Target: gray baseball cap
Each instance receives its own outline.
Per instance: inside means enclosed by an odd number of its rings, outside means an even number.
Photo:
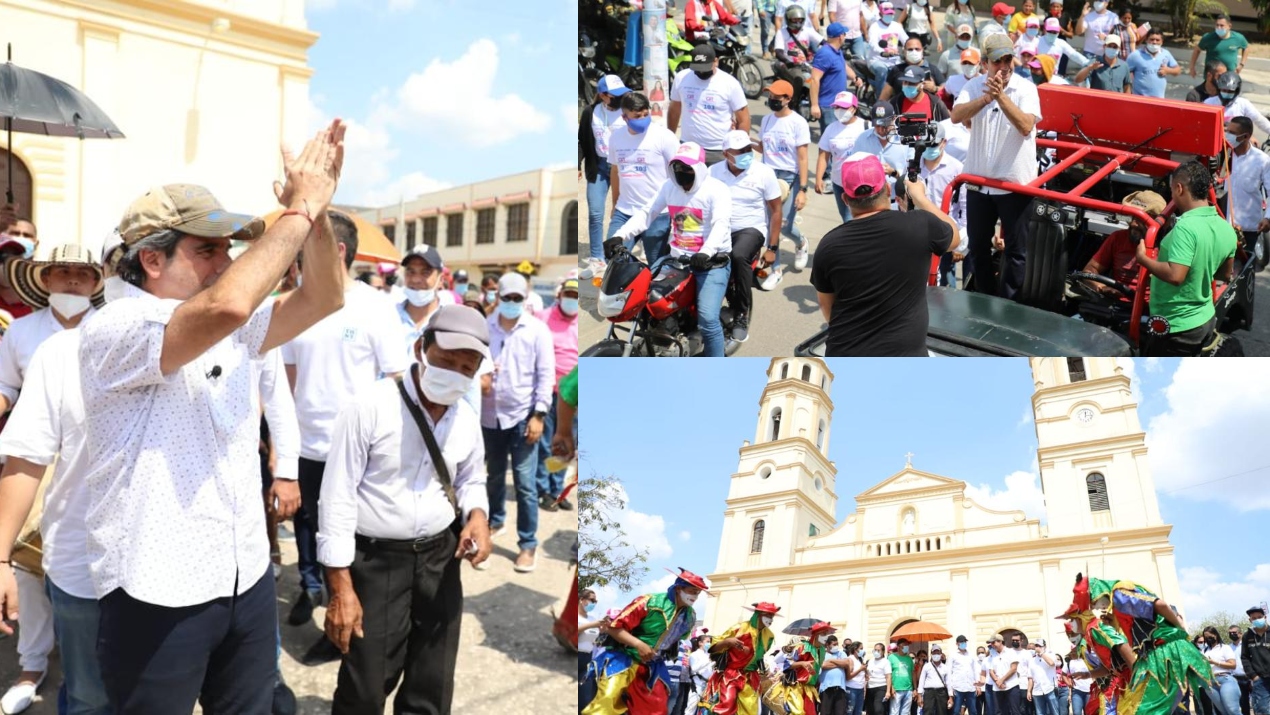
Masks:
[[[488,328],[485,316],[474,309],[463,305],[447,305],[439,308],[426,330],[432,332],[439,348],[446,350],[472,350],[478,352],[485,358],[490,358]]]

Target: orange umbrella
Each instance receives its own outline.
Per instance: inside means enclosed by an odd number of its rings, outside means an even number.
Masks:
[[[401,254],[383,232],[380,227],[354,214],[348,214],[357,228],[358,238],[358,252],[355,260],[377,263],[382,262],[400,263]],[[281,215],[282,208],[262,217],[267,227],[271,226]]]
[[[913,642],[924,642],[945,640],[952,637],[951,633],[939,625],[924,621],[915,621],[905,625],[892,634],[891,639],[893,641],[903,638]]]

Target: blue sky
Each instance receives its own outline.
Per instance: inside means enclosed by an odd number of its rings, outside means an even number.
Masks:
[[[681,566],[706,575],[714,570],[728,484],[743,440],[752,439],[768,359],[714,360],[584,360],[581,371],[587,395],[581,430],[582,470],[620,475],[630,500],[622,519],[636,542],[651,547],[650,570],[639,592],[664,588],[669,578],[663,568]],[[1263,447],[1270,418],[1270,360],[1209,361],[1148,359],[1124,362],[1134,384],[1164,521],[1174,524],[1172,538],[1188,619],[1223,608],[1240,613],[1251,603],[1270,599],[1270,559],[1243,545],[1264,543],[1270,498],[1270,456]],[[828,360],[835,377],[831,395],[835,405],[829,458],[837,463],[838,521],[854,510],[854,496],[904,468],[904,453],[914,452],[913,467],[968,482],[971,498],[997,509],[1023,509],[1030,517],[1045,518],[1035,463],[1036,436],[1031,419],[1031,375],[1027,360],[977,359],[950,362],[944,360]],[[601,589],[601,608],[621,606],[632,595]]]
[[[308,56],[315,73],[309,86],[314,128],[335,116],[351,120],[347,160],[337,202],[371,204],[395,203],[402,194],[408,199],[422,192],[572,161],[576,129],[576,88],[564,79],[577,24],[577,4],[571,0],[546,0],[534,3],[482,3],[454,0],[307,0],[306,14],[309,27],[322,35]]]

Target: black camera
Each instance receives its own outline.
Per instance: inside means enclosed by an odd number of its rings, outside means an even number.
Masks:
[[[911,148],[913,153],[908,165],[906,174],[909,181],[918,181],[920,174],[920,162],[926,149],[937,144],[938,124],[932,122],[923,114],[910,113],[898,115],[895,122],[895,133],[902,144]],[[895,186],[897,198],[903,197],[905,193],[903,180],[897,180]]]

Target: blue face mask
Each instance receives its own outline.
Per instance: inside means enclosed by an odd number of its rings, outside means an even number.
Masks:
[[[958,48],[962,50],[969,49],[970,45],[971,44],[969,40],[958,40],[956,43]]]
[[[1253,619],[1251,622],[1251,626],[1254,628],[1266,628],[1266,618],[1260,618],[1258,619]]]
[[[1226,37],[1229,33],[1229,29],[1225,28],[1215,28],[1215,32],[1218,37]]]
[[[920,90],[919,86],[905,85],[903,88],[903,92],[906,97],[911,100],[917,98]]]
[[[902,647],[902,651],[904,654],[908,654],[910,650],[909,646],[906,645]]]
[[[497,299],[497,295],[495,290],[489,290],[485,292],[485,299],[487,303],[492,303]]]
[[[754,156],[752,152],[748,152],[739,154],[734,157],[734,165],[739,169],[743,171],[747,170],[752,164]]]
[[[506,302],[499,303],[499,311],[502,316],[508,319],[517,319],[522,315],[524,307],[524,303]]]
[[[933,146],[925,149],[923,153],[923,158],[932,161],[937,159],[942,155],[942,150],[937,146]]]
[[[469,284],[463,283],[455,283],[454,291],[462,295],[466,293]]]
[[[651,116],[644,116],[646,117],[629,119],[626,122],[628,127],[637,134],[642,134],[647,130],[651,122]]]
[[[562,298],[560,304],[561,312],[569,316],[577,315],[579,308],[579,299],[575,298]]]
[[[1107,59],[1112,59],[1118,57],[1119,53],[1119,48],[1113,47],[1105,48],[1104,54]]]
[[[1036,38],[1039,34],[1039,29],[1035,28],[1029,28],[1026,32],[1027,36],[1031,38]]]

